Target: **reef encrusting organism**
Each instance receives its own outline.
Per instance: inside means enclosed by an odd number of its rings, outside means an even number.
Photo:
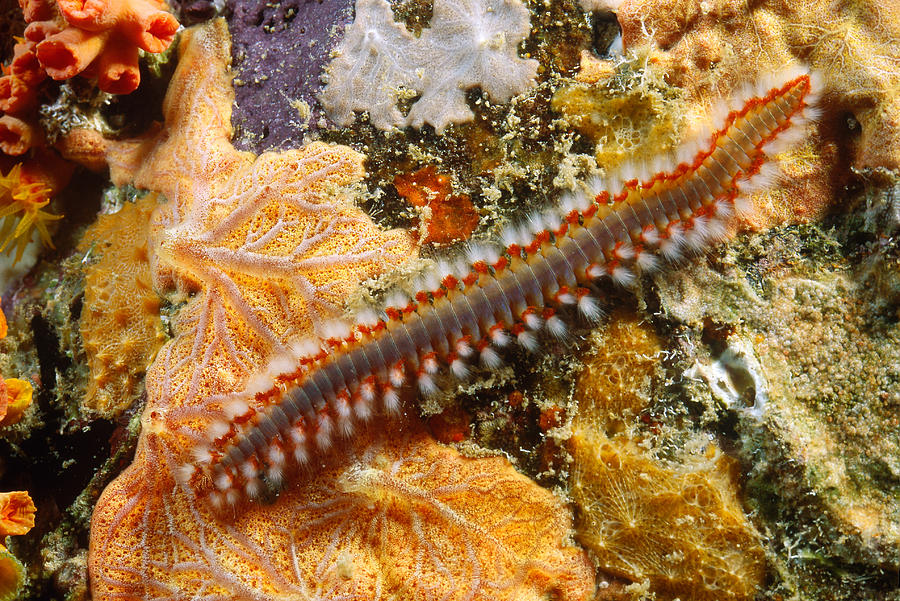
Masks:
[[[410,173],[398,175],[394,178],[394,186],[399,194],[420,212],[419,236],[423,244],[446,244],[468,239],[479,223],[479,214],[467,195],[463,194],[453,194],[450,175],[439,173],[433,165],[429,165]]]
[[[85,285],[84,302],[79,327],[90,370],[90,378],[82,406],[105,415],[115,415],[132,403],[142,388],[145,371],[165,339],[160,314],[161,299],[153,288],[149,259],[150,216],[157,204],[157,195],[150,194],[134,203],[127,203],[116,213],[101,216],[87,231],[79,246],[93,262],[85,269]]]
[[[591,427],[579,427],[568,443],[576,465],[571,484],[571,497],[578,508],[576,524],[578,541],[590,550],[601,570],[636,583],[647,582],[656,599],[690,599],[694,601],[750,601],[763,581],[765,570],[764,554],[757,535],[744,514],[738,499],[732,472],[734,461],[726,458],[712,442],[707,448],[708,454],[679,465],[667,465],[622,434],[608,438]]]
[[[427,122],[440,134],[449,124],[470,121],[474,116],[465,99],[466,89],[479,86],[495,101],[504,102],[534,86],[538,61],[518,58],[517,45],[530,33],[529,12],[518,0],[466,0],[459,2],[435,0],[430,28],[424,29],[419,37],[412,36],[404,25],[395,22],[390,4],[385,0],[357,0],[355,21],[347,28],[328,70],[328,83],[320,97],[330,116],[339,125],[349,125],[353,120],[355,111],[367,111],[371,124],[381,129],[410,126],[420,128]],[[405,116],[397,104],[410,102],[409,111]]]

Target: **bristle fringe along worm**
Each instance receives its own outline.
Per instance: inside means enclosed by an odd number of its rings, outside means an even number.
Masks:
[[[375,410],[377,399],[388,413],[398,410],[398,388],[413,380],[425,395],[435,390],[435,375],[442,369],[456,377],[465,378],[473,361],[490,368],[501,364],[499,348],[516,342],[530,352],[536,349],[543,331],[552,336],[564,337],[567,326],[559,307],[571,304],[587,321],[598,319],[601,310],[587,288],[601,277],[626,286],[641,272],[649,271],[724,238],[731,217],[748,210],[742,194],[766,177],[766,155],[782,137],[790,137],[814,111],[814,76],[802,72],[780,86],[748,98],[741,108],[728,113],[724,123],[688,161],[643,181],[629,180],[610,193],[598,182],[588,182],[591,191],[566,195],[556,210],[535,214],[504,232],[501,245],[473,247],[460,270],[445,262],[426,281],[434,282],[410,299],[397,300],[352,328],[339,329],[325,343],[298,348],[289,361],[272,365],[270,375],[247,389],[243,397],[223,406],[224,420],[213,425],[207,433],[208,442],[195,449],[193,460],[180,476],[215,505],[235,504],[246,495],[254,498],[267,485],[280,485],[285,472],[307,462],[310,456],[328,447],[334,436],[351,431],[355,420],[365,420]]]

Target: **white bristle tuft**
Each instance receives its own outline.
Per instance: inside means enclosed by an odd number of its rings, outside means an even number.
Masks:
[[[340,395],[335,401],[334,405],[339,421],[343,422],[349,419],[352,413],[352,407],[351,407],[348,399]]]
[[[703,216],[696,216],[691,221],[691,226],[685,232],[685,237],[686,243],[691,250],[699,250],[707,240],[707,233],[708,219]]]
[[[320,413],[317,420],[316,442],[320,449],[325,449],[329,447],[331,443],[331,435],[333,431],[333,421],[330,415],[326,413]]]
[[[457,378],[461,380],[467,379],[470,373],[469,367],[462,359],[456,358],[451,362],[450,367],[451,373]]]
[[[424,396],[428,397],[436,395],[439,390],[434,379],[431,375],[424,373],[418,376],[417,382],[419,390]]]
[[[266,372],[272,376],[276,376],[285,373],[293,372],[296,368],[296,358],[288,354],[278,354],[269,358],[266,369]],[[271,386],[271,382],[269,382],[269,386]]]
[[[598,263],[593,263],[589,265],[586,271],[586,275],[591,279],[598,279],[602,277],[607,274],[606,268]]]
[[[635,282],[636,277],[633,271],[627,267],[620,264],[613,269],[610,275],[613,282],[617,285],[623,287],[629,287]]]
[[[543,214],[536,211],[528,215],[526,223],[532,239],[537,234],[545,229]]]
[[[510,342],[510,338],[508,334],[505,329],[498,327],[490,330],[489,334],[492,344],[498,347],[504,347]]]
[[[757,173],[748,178],[738,182],[738,186],[742,193],[747,194],[751,194],[757,191],[771,188],[776,185],[781,175],[781,171],[779,165],[774,161],[768,161],[762,164],[762,165]]]
[[[386,411],[391,414],[395,414],[399,412],[400,403],[399,396],[396,390],[392,388],[388,388],[383,392],[382,402]]]
[[[734,216],[734,206],[726,199],[721,199],[715,202],[714,206],[713,219],[726,222]]]
[[[352,435],[354,428],[354,422],[352,418],[352,412],[348,408],[347,415],[338,415],[337,421],[339,433],[342,437],[347,438]]]
[[[277,445],[272,445],[268,448],[267,455],[267,459],[270,465],[283,465],[285,461],[285,457],[283,449]]]
[[[421,280],[419,290],[423,290],[428,292],[432,292],[436,290],[440,287],[440,280],[436,274],[429,271]]]
[[[230,399],[223,404],[223,411],[226,417],[229,421],[233,421],[237,417],[245,414],[250,410],[250,406],[244,398],[238,397]]]
[[[656,272],[661,267],[661,263],[658,257],[653,253],[647,250],[637,253],[636,262],[642,273],[650,274]]]
[[[539,348],[539,343],[537,337],[531,332],[522,330],[517,336],[518,343],[527,351],[532,353],[537,351]]]
[[[675,262],[681,259],[682,256],[681,245],[677,239],[669,238],[663,238],[659,244],[660,252],[667,262]]]
[[[225,503],[225,499],[223,494],[217,491],[214,491],[209,494],[209,501],[212,507],[217,510],[221,509]]]
[[[357,418],[362,421],[367,421],[372,418],[371,402],[364,399],[361,399],[353,405],[354,412]]]
[[[608,191],[608,182],[605,181],[600,177],[596,175],[592,175],[585,180],[584,184],[591,197],[587,199],[588,201],[587,207],[593,202],[593,198],[605,191]]]
[[[518,226],[509,224],[501,231],[500,239],[505,248],[515,244],[518,245],[521,236],[518,231]]]
[[[541,328],[543,324],[542,318],[535,313],[531,312],[526,312],[522,318],[524,323],[529,329],[533,330],[537,330]]]
[[[578,301],[578,312],[586,321],[593,323],[601,319],[603,312],[597,300],[589,294],[583,294]]]
[[[230,422],[219,420],[212,420],[207,427],[207,436],[210,441],[216,440],[227,434],[231,428]]]
[[[289,431],[289,435],[292,443],[297,446],[304,446],[306,443],[306,434],[305,430],[302,425],[296,425]]]
[[[453,265],[448,261],[442,259],[437,262],[435,272],[438,277],[442,280],[449,275],[454,275],[457,273],[455,270]]]
[[[546,320],[546,327],[552,336],[558,339],[564,339],[567,335],[567,328],[565,322],[557,316],[553,315]]]
[[[364,404],[370,404],[375,400],[376,390],[374,383],[370,381],[364,381],[360,386],[359,390],[359,394],[361,399]]]
[[[562,215],[565,216],[574,211],[580,213],[586,210],[590,205],[592,199],[585,194],[582,190],[565,192],[560,200],[559,208]]]
[[[654,246],[658,244],[660,239],[658,229],[654,226],[648,226],[642,229],[641,235],[641,239],[645,244],[649,245]]]
[[[392,307],[398,309],[402,309],[410,303],[410,297],[402,292],[394,291],[387,296],[385,302],[385,307]]]
[[[208,446],[204,445],[198,445],[192,450],[192,454],[195,464],[206,464],[212,461],[212,455]]]
[[[635,252],[634,246],[629,243],[618,243],[614,249],[614,254],[619,260],[626,261],[633,259]]]
[[[455,347],[456,354],[461,357],[466,358],[470,357],[474,351],[471,346],[465,339],[461,339],[456,342]]]
[[[325,451],[329,449],[332,443],[330,428],[328,432],[320,430],[316,433],[315,437],[316,445],[321,451]]]
[[[175,469],[175,477],[177,482],[182,485],[188,484],[195,474],[197,473],[198,469],[194,464],[182,464]]]
[[[295,461],[298,465],[304,465],[309,461],[309,457],[308,452],[305,445],[300,445],[295,447],[292,454]]]
[[[557,301],[564,305],[570,305],[575,304],[576,300],[577,300],[575,296],[570,292],[567,291],[557,294]]]
[[[485,346],[480,353],[480,359],[482,364],[489,369],[496,369],[502,366],[503,362],[498,352],[489,346]]]
[[[356,313],[355,318],[358,324],[369,327],[375,326],[379,321],[379,317],[377,313],[370,308],[365,308]]]
[[[293,341],[290,346],[290,350],[296,359],[299,359],[311,357],[318,355],[322,349],[320,341],[309,339]]]
[[[728,221],[725,219],[719,218],[718,215],[709,220],[707,226],[707,233],[706,231],[707,240],[717,242],[726,238],[728,233]]]
[[[233,485],[233,480],[231,476],[226,472],[222,472],[217,475],[214,479],[214,484],[217,489],[221,491],[226,491],[230,489]]]
[[[402,366],[394,366],[389,372],[389,380],[391,384],[395,387],[401,386],[405,383],[406,379],[405,371]]]
[[[254,461],[246,460],[241,465],[239,470],[242,477],[246,479],[250,479],[256,477],[258,470],[257,466]]]
[[[494,246],[485,244],[474,244],[467,250],[467,257],[470,265],[479,262],[484,262],[490,265],[492,265],[499,260],[499,252]]]
[[[346,322],[342,320],[330,320],[322,324],[321,331],[324,339],[335,339],[342,340],[347,338],[350,336],[351,326]]]
[[[738,217],[742,217],[747,216],[754,212],[754,207],[750,197],[741,194],[735,197],[732,204],[735,212]]]
[[[261,484],[258,478],[253,478],[248,480],[245,484],[245,491],[248,497],[252,498],[256,498],[259,496],[261,488]]]
[[[236,489],[232,488],[225,492],[225,501],[228,505],[233,507],[237,505],[240,499],[240,493]]]
[[[279,464],[280,465],[272,465],[267,468],[266,473],[266,478],[276,487],[280,487],[283,482],[284,472],[283,465]]]
[[[422,368],[425,373],[432,375],[437,373],[439,368],[438,363],[436,359],[433,355],[430,355],[425,357],[422,361]]]

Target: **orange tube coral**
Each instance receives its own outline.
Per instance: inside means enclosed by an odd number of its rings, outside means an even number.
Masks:
[[[0,150],[9,155],[15,156],[19,156],[25,153],[37,142],[38,132],[34,126],[27,122],[10,115],[4,115],[0,120]],[[0,78],[0,92],[2,92],[3,78]]]
[[[128,94],[139,86],[140,76],[138,64],[138,47],[124,40],[120,39],[109,42],[105,50],[98,60],[98,67],[99,73],[98,84],[101,89],[112,94]]]
[[[47,12],[44,8],[49,4],[48,0],[20,0],[23,10],[30,9],[26,14],[35,18],[26,29],[26,39],[36,44],[36,57],[47,74],[57,80],[66,79],[82,73],[97,76],[99,87],[104,91],[116,94],[128,94],[139,86],[138,49],[153,53],[162,52],[170,45],[180,25],[161,0],[58,0],[58,11]]]
[[[26,22],[30,22],[49,20],[53,18],[52,4],[44,0],[19,0],[19,5],[23,12]]]
[[[119,28],[127,39],[148,52],[160,52],[166,49],[172,41],[179,25],[174,16],[164,10],[165,4],[157,0],[127,0],[113,3],[108,0],[59,0],[58,5],[63,17],[73,26],[90,31],[100,31],[112,28]]]
[[[10,74],[0,77],[0,110],[10,113],[20,113],[30,108],[34,103],[36,99],[36,93],[33,87],[28,85],[16,75]]]
[[[103,51],[109,36],[109,32],[95,33],[71,27],[69,27],[39,43],[36,51],[37,57],[47,74],[55,80],[68,79],[84,71]]]

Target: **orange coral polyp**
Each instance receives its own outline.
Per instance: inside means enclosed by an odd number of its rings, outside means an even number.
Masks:
[[[100,54],[103,50],[109,34],[97,34],[70,27],[54,35],[38,44],[36,52],[39,61],[49,76],[56,80],[68,79],[84,71]]]
[[[44,0],[19,0],[19,4],[24,16],[26,22],[45,21],[53,18],[53,14],[52,5]]]
[[[127,94],[137,88],[140,82],[140,75],[138,65],[138,47],[122,40],[109,43],[106,51],[98,58],[98,67],[99,73],[98,84],[101,89],[111,94]]]
[[[13,491],[0,494],[0,536],[9,536],[27,534],[34,526],[35,506],[27,491]]]
[[[0,427],[3,427],[15,424],[21,419],[26,409],[32,404],[33,394],[33,387],[28,381],[15,378],[11,378],[4,381],[4,385],[6,388],[6,405],[3,411],[5,413],[0,420]]]
[[[0,110],[9,113],[20,113],[26,110],[34,103],[36,96],[34,89],[15,74],[10,74],[0,77]]]
[[[111,2],[107,0],[59,0],[58,4],[61,14],[72,26],[88,31],[97,32],[115,28],[119,28],[124,37],[145,51],[154,53],[161,52],[170,45],[180,25],[174,16],[164,10],[166,4],[152,0],[136,0]]]
[[[20,156],[29,150],[35,144],[37,133],[36,128],[27,122],[10,115],[4,115],[0,120],[0,149],[8,155],[15,156]],[[6,77],[0,79],[0,95],[2,95],[3,88]],[[0,102],[0,109],[2,109],[2,102]]]

